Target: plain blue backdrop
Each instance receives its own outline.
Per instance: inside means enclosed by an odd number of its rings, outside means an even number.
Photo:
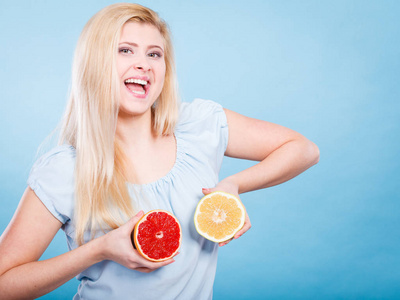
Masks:
[[[220,249],[219,262],[214,289],[214,299],[400,299],[400,137],[400,62],[400,1],[260,1],[139,1],[157,11],[169,23],[173,33],[180,90],[184,102],[197,97],[215,100],[225,107],[249,116],[275,122],[301,132],[320,147],[321,157],[320,163],[291,181],[276,187],[241,195],[254,227],[241,238]],[[70,79],[70,69],[74,47],[83,26],[96,11],[115,1],[2,1],[0,5],[0,86],[1,90],[0,129],[1,148],[0,153],[0,232],[4,231],[26,186],[26,180],[40,144],[57,125],[65,106]],[[78,283],[73,280],[41,299],[72,299]],[[41,259],[64,253],[68,247],[61,231]],[[225,158],[221,178],[254,164]]]

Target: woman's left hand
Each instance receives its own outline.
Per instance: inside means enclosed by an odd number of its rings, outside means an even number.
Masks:
[[[231,181],[227,180],[229,179],[225,179],[221,181],[213,188],[203,188],[202,191],[204,195],[206,195],[216,191],[222,191],[231,194],[235,196],[240,200],[240,198],[238,192],[238,186]],[[223,246],[229,243],[232,239],[236,239],[243,235],[246,232],[251,228],[251,224],[250,219],[247,213],[247,211],[245,211],[245,221],[244,225],[234,236],[234,237],[224,242],[219,243],[219,246]]]

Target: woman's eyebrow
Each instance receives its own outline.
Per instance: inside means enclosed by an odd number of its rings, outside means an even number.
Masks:
[[[133,42],[120,42],[119,45],[123,44],[127,44],[134,47],[139,47],[139,45]],[[157,45],[148,45],[147,47],[148,49],[153,48],[158,48],[162,51],[164,52],[164,50],[161,46]]]

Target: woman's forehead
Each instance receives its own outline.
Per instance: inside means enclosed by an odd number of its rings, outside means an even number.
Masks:
[[[146,23],[129,21],[122,27],[120,38],[120,43],[133,43],[139,46],[146,46],[153,45],[158,46],[164,49],[165,41],[164,37],[161,34],[157,27],[149,23]]]

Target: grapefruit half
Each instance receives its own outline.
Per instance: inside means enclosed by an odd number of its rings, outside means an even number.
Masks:
[[[173,214],[164,210],[152,210],[144,215],[136,224],[133,233],[133,238],[134,244],[138,252],[145,258],[151,261],[159,262],[167,260],[176,255],[180,247],[182,240],[182,233],[180,224]]]
[[[245,208],[239,199],[233,195],[225,192],[217,191],[218,192],[213,192],[203,197],[198,204],[194,216],[194,221],[197,232],[207,239],[218,243],[226,241],[230,239],[243,227],[245,220]]]

